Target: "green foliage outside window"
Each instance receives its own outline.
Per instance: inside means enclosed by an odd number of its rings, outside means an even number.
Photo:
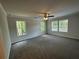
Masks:
[[[25,35],[26,33],[26,25],[25,21],[16,21],[17,33],[18,36]]]
[[[56,31],[63,32],[68,32],[68,19],[64,19],[66,20],[58,20],[52,21],[52,31]]]
[[[58,31],[58,21],[53,21],[52,24],[52,31]]]
[[[68,20],[60,20],[59,23],[59,31],[62,32],[67,32],[68,30]]]

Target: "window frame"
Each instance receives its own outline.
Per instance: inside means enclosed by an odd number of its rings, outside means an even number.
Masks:
[[[53,31],[53,27],[52,29],[53,32],[57,32],[58,30],[58,20],[55,20],[51,22],[51,24],[55,21],[57,21],[57,30],[55,31]],[[54,25],[51,26],[52,28],[53,26]]]
[[[69,23],[68,19],[63,19],[65,20],[59,20],[59,30],[57,31],[62,32],[68,32],[68,26],[69,25],[68,21]],[[67,26],[66,28],[62,30],[67,30],[65,31],[60,30],[60,21],[62,21],[62,22],[65,21],[67,21],[67,24],[66,26],[65,24],[65,22],[64,23],[64,24],[66,27]]]
[[[67,19],[63,19],[61,20],[52,20],[51,25],[51,31],[56,32],[68,32],[69,24],[69,20]],[[60,26],[60,21],[65,21],[63,20],[67,20],[67,31],[60,31],[60,30],[59,27],[60,28],[59,24]],[[58,21],[58,29],[57,31],[53,31],[52,28],[52,22],[54,21]]]
[[[27,29],[26,29],[26,22],[22,20],[18,20],[16,21],[16,31],[17,31],[17,36],[23,36],[23,35],[26,35]],[[19,33],[20,31],[21,33]],[[21,23],[19,24],[19,23]],[[20,27],[18,28],[18,27]],[[23,23],[23,24],[22,24]],[[23,26],[24,25],[24,26]],[[24,28],[23,28],[24,27]],[[24,30],[24,31],[23,30]]]

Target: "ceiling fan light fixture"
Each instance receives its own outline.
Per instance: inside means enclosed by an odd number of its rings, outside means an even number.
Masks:
[[[44,20],[48,20],[48,14],[46,13],[44,13]]]
[[[44,20],[48,20],[48,17],[44,17]]]

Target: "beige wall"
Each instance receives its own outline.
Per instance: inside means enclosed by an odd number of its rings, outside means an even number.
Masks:
[[[9,56],[11,44],[10,39],[8,27],[7,19],[7,15],[4,9],[0,3],[0,59],[5,59],[9,59]],[[4,57],[5,58],[3,58],[3,57]]]

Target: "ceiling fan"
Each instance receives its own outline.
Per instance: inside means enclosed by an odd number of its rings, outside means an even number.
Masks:
[[[46,12],[48,11],[44,12],[40,12],[36,11],[37,12],[33,11],[32,12],[37,15],[39,15],[35,17],[43,17],[43,20],[48,20],[49,17],[54,17],[54,15],[50,15],[51,12]]]
[[[49,17],[54,17],[54,15],[49,15],[49,13],[42,13],[44,18],[44,20],[48,20]]]

